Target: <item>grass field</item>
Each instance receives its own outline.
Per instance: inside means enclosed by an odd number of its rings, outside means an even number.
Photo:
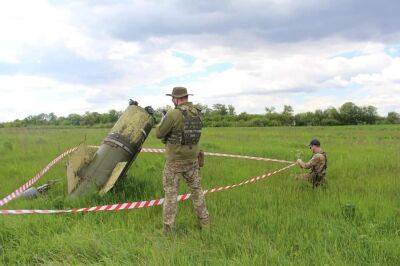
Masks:
[[[2,264],[145,264],[154,265],[177,264],[247,265],[252,264],[377,264],[400,265],[400,126],[359,126],[352,127],[273,128],[206,128],[203,133],[202,146],[206,151],[211,151],[251,155],[290,160],[295,160],[298,153],[305,160],[310,157],[310,152],[305,145],[313,137],[319,137],[329,157],[328,185],[320,189],[313,190],[310,184],[293,179],[302,170],[295,168],[262,181],[228,191],[208,195],[206,199],[212,221],[211,231],[200,231],[189,201],[180,204],[177,225],[178,229],[175,237],[162,236],[162,208],[158,207],[124,212],[55,215],[7,216],[0,217],[0,260]],[[0,129],[0,197],[5,196],[27,180],[65,149],[74,146],[86,138],[89,144],[99,144],[109,130],[103,129],[40,129]],[[3,207],[9,209],[22,208],[48,209],[91,206],[95,205],[158,198],[163,196],[161,177],[164,160],[163,155],[151,154],[140,154],[124,183],[120,183],[113,192],[102,198],[88,198],[73,201],[66,199],[65,160],[50,171],[39,184],[50,179],[59,179],[63,181],[44,198],[31,201],[16,200]],[[204,189],[229,184],[282,167],[282,164],[240,160],[236,159],[207,157],[205,166],[202,171]],[[345,217],[343,207],[347,204],[355,205],[355,217]],[[145,143],[144,147],[163,147],[152,135]],[[187,188],[181,183],[181,193]]]

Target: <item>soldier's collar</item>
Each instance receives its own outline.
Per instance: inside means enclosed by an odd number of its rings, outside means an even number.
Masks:
[[[185,108],[183,109],[187,108],[191,108],[189,107],[193,106],[191,102],[187,102],[180,104],[176,106],[177,109],[181,108]]]

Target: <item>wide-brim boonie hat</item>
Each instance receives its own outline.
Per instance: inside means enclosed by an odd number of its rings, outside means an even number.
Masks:
[[[191,95],[191,96],[194,94],[188,94],[187,89],[184,87],[174,87],[171,94],[166,94],[166,96],[171,96],[175,98],[180,98]]]

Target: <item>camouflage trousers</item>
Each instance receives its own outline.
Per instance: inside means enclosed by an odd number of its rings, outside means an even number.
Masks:
[[[305,180],[309,181],[313,186],[314,187],[318,187],[319,185],[323,185],[326,181],[325,177],[324,176],[320,177],[317,173],[311,172],[313,173],[309,173],[301,174],[296,176],[296,179]]]
[[[177,201],[179,182],[180,178],[184,180],[189,188],[191,195],[191,200],[201,226],[207,226],[209,222],[209,215],[205,203],[204,195],[201,186],[201,177],[199,171],[199,166],[197,161],[189,161],[168,161],[166,162],[163,174],[163,184],[165,195],[163,206],[163,211],[164,231],[169,231],[174,229],[177,212]]]

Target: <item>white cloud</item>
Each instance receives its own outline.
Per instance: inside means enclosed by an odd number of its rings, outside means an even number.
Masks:
[[[134,98],[144,105],[162,106],[171,103],[169,98],[164,96],[175,85],[185,85],[196,95],[193,99],[207,104],[222,103],[235,105],[238,111],[263,112],[265,106],[281,107],[285,104],[290,104],[298,111],[313,110],[331,105],[338,106],[346,101],[377,106],[382,114],[391,110],[400,111],[400,60],[384,53],[388,46],[387,38],[400,42],[398,29],[381,30],[382,37],[349,38],[349,34],[340,35],[340,28],[328,29],[324,32],[316,32],[313,23],[299,13],[307,10],[313,13],[313,19],[320,12],[325,15],[331,8],[337,16],[339,8],[316,1],[268,1],[269,10],[263,1],[220,3],[193,3],[190,7],[184,3],[174,9],[175,5],[167,2],[161,5],[155,2],[141,1],[128,5],[124,3],[89,5],[79,1],[56,5],[43,0],[33,2],[20,0],[0,4],[0,122],[43,112],[54,112],[60,115],[76,112],[95,111],[106,111],[111,108],[124,109],[128,98]],[[30,60],[36,60],[35,54],[45,54],[49,50],[63,52],[67,50],[78,59],[82,58],[93,63],[69,71],[68,79],[63,79],[43,73],[23,73],[23,66]],[[96,64],[106,64],[110,72],[118,72],[118,79],[101,79],[108,71],[87,69]],[[75,77],[83,73],[99,75],[93,78],[105,81],[100,84],[88,85]],[[224,71],[209,71],[209,66],[226,63],[233,66]],[[190,64],[175,55],[176,51],[192,56],[196,59]],[[58,60],[52,72],[66,71]],[[346,58],[340,54],[354,51],[358,55]],[[287,36],[281,40],[275,33],[283,30]],[[298,34],[299,30],[305,34],[292,40],[291,35]],[[181,19],[170,21],[184,11],[185,16]],[[354,28],[361,26],[349,18],[348,24],[354,23]],[[254,18],[254,22],[246,24],[248,18]],[[307,27],[299,27],[303,19]],[[299,22],[297,27],[290,19]],[[363,10],[363,16],[369,12]]]
[[[64,84],[54,80],[44,77],[15,75],[17,76],[0,76],[0,97],[1,101],[0,110],[0,121],[6,121],[18,118],[20,119],[30,115],[44,112],[45,113],[53,112],[59,115],[66,115],[73,112],[82,112],[82,110],[90,110],[96,107],[88,104],[87,99],[93,91],[90,88],[79,85],[74,85]]]

